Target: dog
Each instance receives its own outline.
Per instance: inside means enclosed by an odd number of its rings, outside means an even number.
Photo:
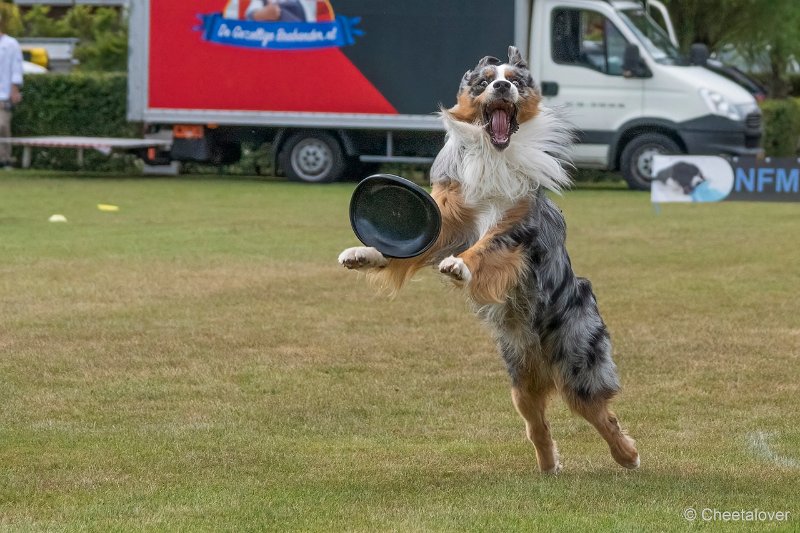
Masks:
[[[571,183],[564,166],[573,136],[571,129],[554,111],[540,105],[541,95],[517,47],[508,49],[508,63],[487,55],[462,77],[455,106],[440,111],[446,130],[446,142],[431,167],[432,194],[442,214],[442,231],[433,246],[422,255],[409,259],[388,259],[374,248],[357,247],[344,250],[337,259],[343,267],[362,271],[395,292],[421,268],[430,265],[465,292],[481,321],[491,329],[510,376],[512,402],[525,422],[527,438],[534,444],[539,469],[545,473],[558,474],[562,465],[544,413],[553,392],[558,391],[572,410],[587,419],[605,439],[616,462],[630,470],[641,464],[634,441],[621,428],[616,415],[609,410],[609,402],[620,389],[608,330],[598,311],[597,302],[589,280],[575,276],[565,247],[566,225],[560,210],[545,196],[543,189],[558,192]]]
[[[681,191],[686,195],[691,195],[698,186],[706,180],[701,171],[696,165],[682,161],[676,163],[658,172],[653,181],[659,181],[665,185]]]

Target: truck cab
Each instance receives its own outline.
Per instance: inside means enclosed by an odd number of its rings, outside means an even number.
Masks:
[[[754,97],[740,86],[701,66],[691,64],[681,55],[668,34],[650,15],[642,3],[629,1],[562,0],[535,0],[532,6],[529,48],[534,79],[539,80],[546,105],[561,108],[580,131],[578,144],[573,152],[576,166],[621,170],[631,189],[650,189],[652,155],[662,153],[753,155],[760,153],[761,115]]]

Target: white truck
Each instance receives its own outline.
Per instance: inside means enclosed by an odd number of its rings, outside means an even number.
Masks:
[[[702,57],[692,65],[676,48],[668,15],[659,2],[580,0],[438,0],[406,0],[402,2],[356,0],[145,0],[131,5],[129,89],[129,119],[147,123],[150,135],[173,141],[169,150],[150,149],[144,159],[152,164],[180,161],[227,163],[239,160],[242,142],[271,144],[277,165],[289,179],[307,182],[329,182],[348,174],[366,175],[369,166],[385,162],[429,163],[443,143],[443,129],[435,113],[440,105],[453,106],[460,77],[483,55],[501,55],[513,43],[526,55],[547,106],[560,106],[580,132],[573,156],[578,167],[621,170],[631,188],[648,188],[653,153],[753,155],[760,153],[761,115],[755,100],[746,90],[702,66]],[[270,2],[279,9],[263,10]]]

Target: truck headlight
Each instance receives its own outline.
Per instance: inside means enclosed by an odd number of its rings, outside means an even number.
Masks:
[[[698,91],[711,112],[711,113],[725,117],[735,121],[739,121],[743,119],[743,117],[737,107],[732,104],[721,94],[706,88],[702,88]]]

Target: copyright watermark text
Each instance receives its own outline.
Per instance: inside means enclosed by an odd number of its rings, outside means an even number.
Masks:
[[[724,510],[712,508],[706,508],[696,509],[691,506],[683,510],[683,516],[685,520],[692,522],[698,520],[706,522],[787,522],[790,518],[790,511],[770,511],[758,509],[746,509]]]

